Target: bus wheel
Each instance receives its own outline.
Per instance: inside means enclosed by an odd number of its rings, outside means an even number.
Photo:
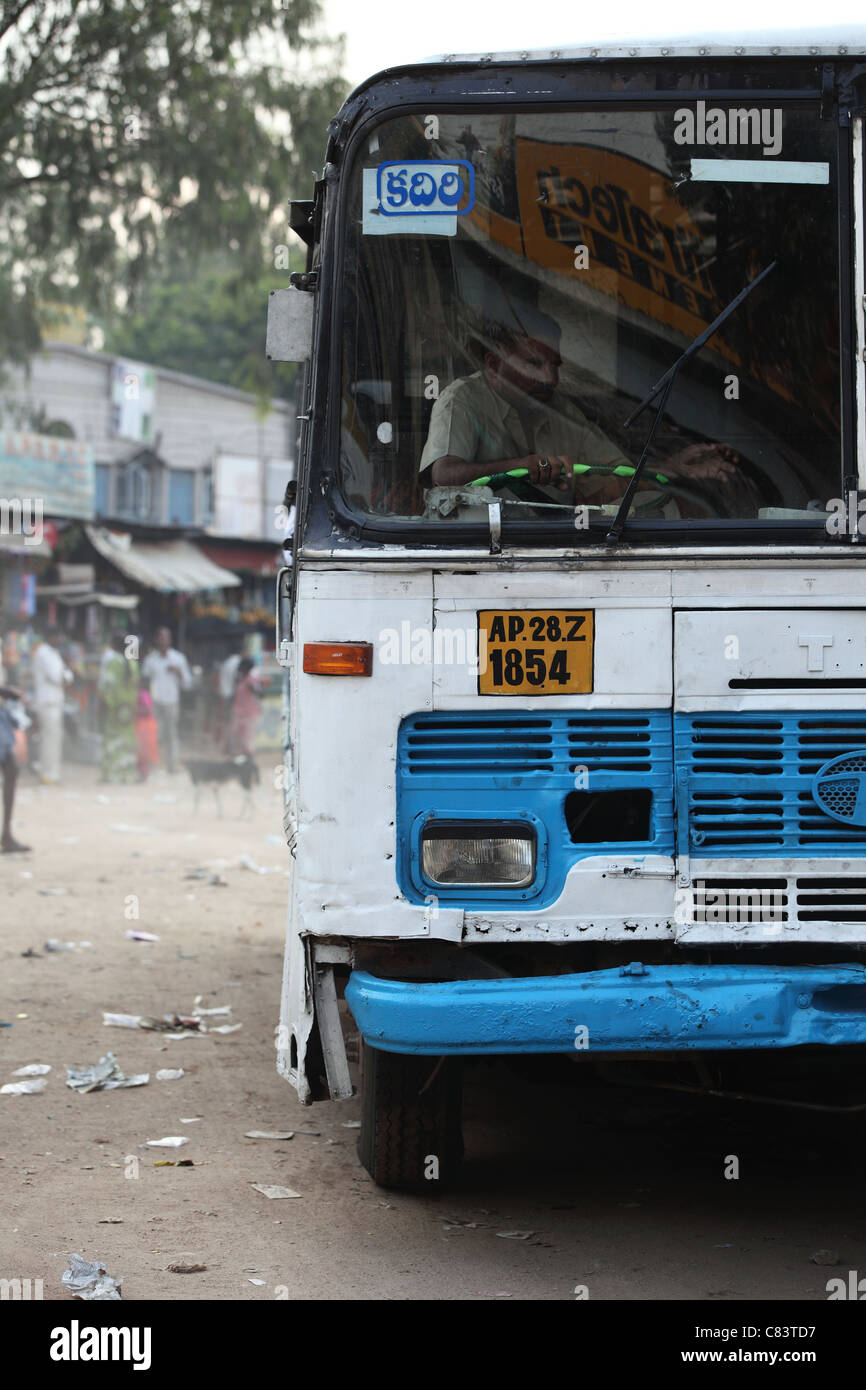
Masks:
[[[462,1059],[387,1053],[362,1043],[361,1066],[362,1119],[357,1151],[361,1162],[377,1185],[390,1189],[435,1191],[453,1182],[463,1156],[461,1125],[462,1093]]]

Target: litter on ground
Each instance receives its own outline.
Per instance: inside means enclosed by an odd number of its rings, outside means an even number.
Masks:
[[[251,1186],[267,1198],[272,1200],[276,1199],[299,1198],[301,1194],[289,1188],[276,1185],[252,1183]]]
[[[15,1095],[36,1094],[43,1092],[47,1084],[46,1079],[40,1078],[5,1084],[0,1089],[0,1094],[11,1094]]]
[[[87,1067],[67,1067],[67,1085],[80,1093],[87,1093],[92,1091],[134,1087],[147,1084],[150,1078],[149,1073],[125,1076],[119,1066],[113,1053],[109,1052],[95,1065]]]
[[[200,1030],[199,1019],[191,1015],[166,1014],[159,1018],[137,1015],[103,1012],[103,1025],[163,1032],[180,1036],[188,1035],[189,1030]]]
[[[75,1252],[68,1256],[69,1267],[64,1273],[61,1280],[63,1285],[73,1296],[90,1301],[120,1301],[120,1287],[124,1279],[117,1279],[108,1274],[104,1264],[99,1261],[88,1261]]]

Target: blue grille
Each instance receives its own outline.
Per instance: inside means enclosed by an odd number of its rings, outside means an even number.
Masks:
[[[397,767],[398,838],[401,888],[414,902],[432,892],[419,875],[418,851],[421,829],[427,818],[530,819],[541,828],[539,883],[523,895],[527,908],[543,906],[559,897],[569,867],[580,858],[595,854],[673,853],[673,778],[671,717],[669,711],[553,711],[549,713],[497,711],[414,715],[403,722],[399,733]],[[574,843],[566,825],[565,800],[575,788],[592,792],[634,789],[652,793],[649,839]],[[472,906],[507,901],[520,906],[516,893],[437,889],[437,896]]]
[[[866,852],[866,828],[845,824],[825,814],[811,797],[813,775],[831,759],[866,747],[866,716],[854,713],[823,714],[740,712],[674,716],[675,753],[678,773],[679,835],[681,848],[696,856],[767,856],[801,855],[842,857]]]

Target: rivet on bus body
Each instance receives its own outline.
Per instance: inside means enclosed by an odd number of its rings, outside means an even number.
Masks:
[[[812,1001],[812,996],[807,993],[802,993],[797,996],[797,1006],[800,1008],[808,1008]]]

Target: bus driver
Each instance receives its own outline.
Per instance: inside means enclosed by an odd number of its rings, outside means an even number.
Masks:
[[[561,363],[559,326],[548,315],[534,314],[531,331],[497,325],[489,332],[483,370],[457,380],[444,389],[434,404],[420,464],[422,479],[426,486],[458,487],[486,474],[526,468],[530,483],[563,491],[574,489],[575,497],[596,504],[620,499],[624,485],[622,478],[580,474],[570,482],[570,463],[613,466],[632,463],[573,403],[557,391]],[[670,478],[729,480],[735,476],[736,451],[723,444],[692,444],[675,453],[661,465]]]

